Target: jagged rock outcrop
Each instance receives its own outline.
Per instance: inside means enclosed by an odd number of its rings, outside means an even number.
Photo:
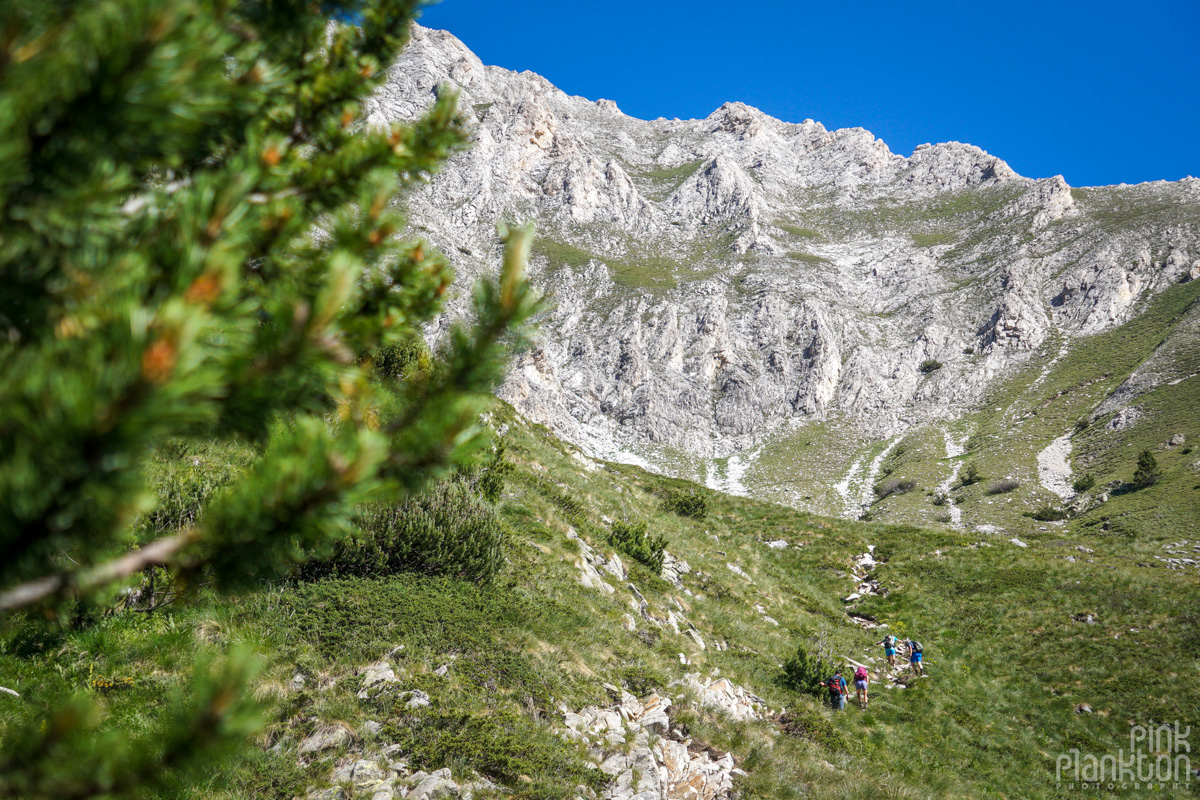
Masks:
[[[412,42],[367,107],[369,125],[413,118],[444,88],[457,91],[476,143],[407,201],[415,230],[452,254],[461,275],[459,309],[465,309],[470,281],[496,267],[495,221],[533,218],[543,242],[534,249],[531,278],[553,298],[534,349],[520,357],[499,394],[527,416],[595,454],[672,470],[685,461],[751,454],[777,434],[833,418],[849,421],[869,440],[927,421],[952,419],[979,406],[989,387],[1035,359],[1048,345],[1107,330],[1134,317],[1153,294],[1200,275],[1200,180],[1072,190],[1061,176],[1036,181],[1019,176],[1001,159],[963,142],[922,145],[906,158],[863,129],[828,130],[818,122],[785,123],[739,102],[726,103],[703,120],[644,120],[625,116],[612,101],[570,97],[539,76],[484,65],[452,35],[415,26]],[[931,375],[917,369],[927,359],[944,365]]]
[[[564,737],[582,742],[588,749],[589,755],[611,781],[602,795],[603,800],[724,800],[732,795],[734,778],[747,774],[737,768],[733,755],[693,740],[671,724],[669,713],[673,703],[670,698],[652,694],[640,700],[627,692],[619,691],[619,699],[609,708],[587,707],[576,713],[564,708]],[[754,710],[736,699],[754,696],[724,679],[708,684],[695,676],[688,676],[689,681],[701,689],[701,703],[726,711],[734,720],[758,718]],[[725,700],[723,704],[710,699],[718,696]],[[616,695],[616,687],[608,687]]]

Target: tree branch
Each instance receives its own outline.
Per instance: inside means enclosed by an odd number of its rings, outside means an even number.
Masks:
[[[174,555],[194,538],[194,531],[187,531],[159,539],[139,549],[82,573],[73,582],[68,575],[48,576],[25,583],[0,594],[0,613],[31,605],[67,588],[71,588],[77,591],[92,589],[128,576],[151,566],[165,566]]]

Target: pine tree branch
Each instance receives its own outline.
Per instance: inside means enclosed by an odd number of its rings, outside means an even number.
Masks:
[[[6,612],[34,604],[68,588],[78,591],[87,591],[131,575],[151,566],[165,566],[178,551],[194,539],[193,531],[186,531],[181,533],[159,539],[137,550],[82,573],[74,581],[67,575],[49,576],[24,583],[0,594],[0,612]]]

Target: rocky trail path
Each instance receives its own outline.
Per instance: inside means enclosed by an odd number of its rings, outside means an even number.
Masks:
[[[1039,481],[1044,488],[1053,493],[1065,502],[1074,497],[1075,493],[1072,483],[1072,471],[1068,459],[1072,450],[1071,434],[1069,432],[1055,439],[1037,455],[1037,465]]]
[[[863,648],[856,659],[845,656],[841,658],[853,667],[864,667],[870,674],[872,688],[882,685],[884,689],[903,689],[917,677],[909,665],[909,655],[904,648],[898,646],[895,667],[888,664],[880,646],[872,644]],[[842,599],[847,604],[847,612],[852,621],[864,628],[873,630],[886,629],[888,623],[881,623],[868,615],[856,613],[852,604],[865,596],[886,596],[889,591],[872,573],[880,562],[875,559],[875,545],[869,545],[866,552],[854,556],[855,568],[850,577],[855,581],[855,591]],[[852,687],[848,703],[852,703],[855,695]],[[886,631],[881,631],[880,636],[885,635]],[[852,683],[852,679],[848,677],[848,683]]]
[[[866,508],[874,501],[874,487],[882,467],[883,461],[892,450],[903,438],[906,432],[902,431],[890,438],[885,446],[870,462],[864,471],[861,459],[854,462],[843,480],[833,486],[844,502],[843,518],[858,519]]]
[[[946,498],[945,506],[950,516],[950,525],[957,529],[962,528],[962,510],[956,504],[950,493],[959,478],[963,462],[954,460],[951,472],[948,477],[937,486],[936,493]],[[957,459],[966,452],[966,434],[955,440],[947,430],[943,429],[946,459]]]

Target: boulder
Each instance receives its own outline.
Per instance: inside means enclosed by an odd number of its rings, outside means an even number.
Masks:
[[[388,684],[399,682],[394,670],[388,661],[384,660],[364,667],[361,671],[362,679],[361,688],[357,695],[361,699],[367,699]]]
[[[297,752],[302,756],[321,752],[342,747],[350,743],[354,738],[352,733],[345,725],[335,724],[318,727],[312,734],[301,741]]]
[[[460,793],[458,785],[451,778],[450,769],[441,769],[422,778],[406,796],[407,800],[440,800],[441,798],[458,797]]]

